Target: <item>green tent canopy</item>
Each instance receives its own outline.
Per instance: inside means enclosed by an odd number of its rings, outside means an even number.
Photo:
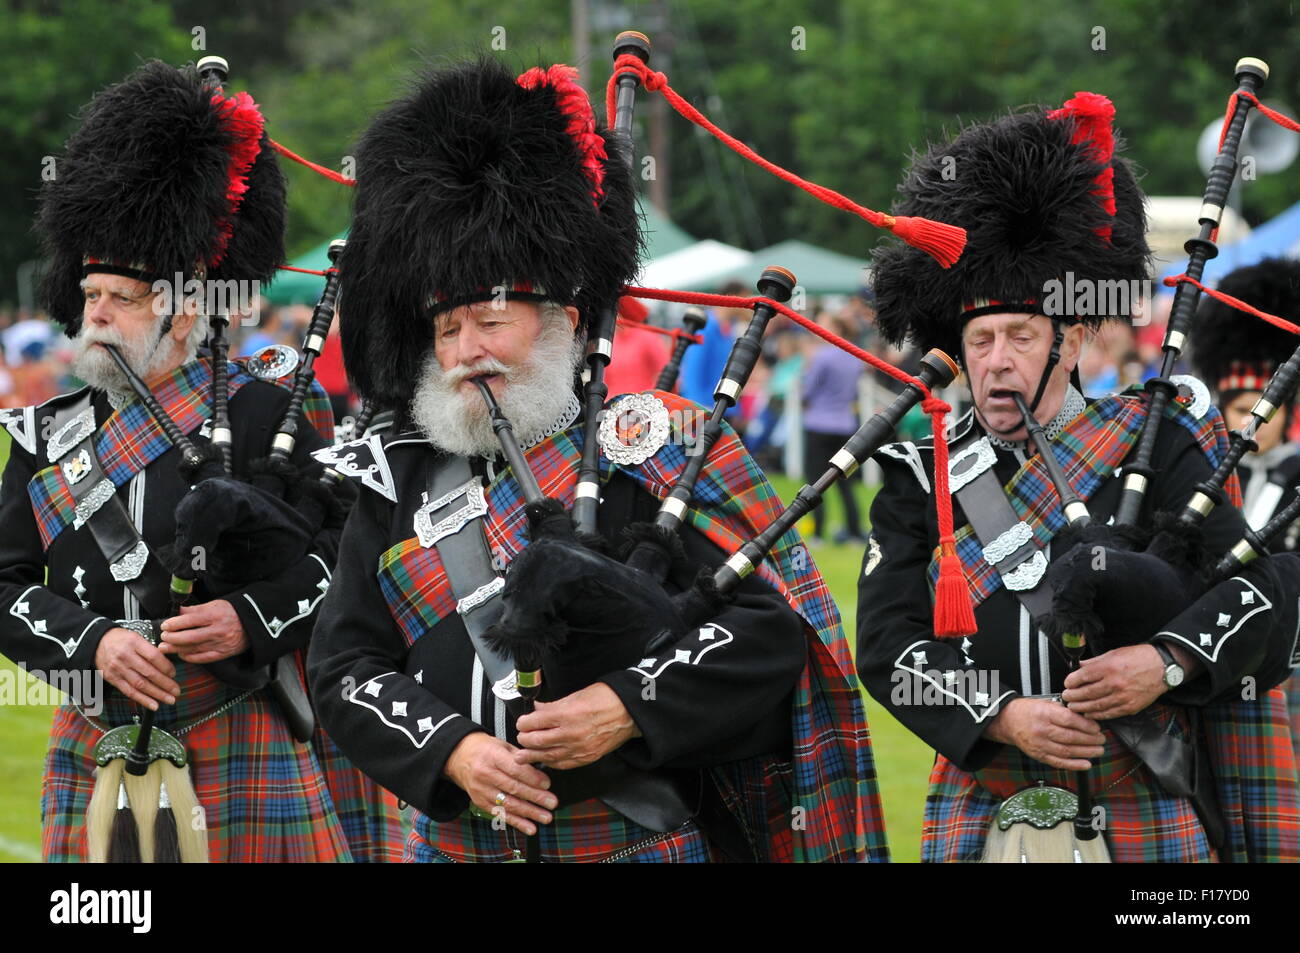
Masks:
[[[652,260],[694,244],[696,240],[674,224],[652,206],[638,198],[638,204],[647,240],[646,259]],[[324,288],[324,280],[321,276],[282,270],[271,283],[264,287],[263,294],[275,305],[305,304],[314,305]],[[321,271],[330,266],[327,253],[330,241],[346,238],[346,230],[323,242],[290,262],[291,266]]]
[[[638,206],[646,236],[646,249],[645,260],[648,262],[694,244],[696,239],[674,224],[653,206],[647,203],[639,196]]]
[[[264,286],[262,294],[276,306],[296,304],[314,305],[324,289],[325,280],[322,276],[289,271],[280,271],[271,283]],[[346,238],[346,230],[329,239],[289,262],[290,266],[322,271],[329,267],[328,248],[333,240]]]
[[[810,295],[833,294],[851,294],[866,284],[866,260],[848,256],[801,241],[792,239],[755,251],[752,257],[752,265],[747,272],[729,276],[752,282],[761,269],[770,265],[779,265],[793,272],[804,291]]]

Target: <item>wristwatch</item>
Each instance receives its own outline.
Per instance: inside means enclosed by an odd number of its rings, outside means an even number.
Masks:
[[[1153,646],[1160,655],[1165,664],[1163,678],[1165,686],[1170,689],[1177,688],[1185,679],[1185,670],[1176,660],[1170,650],[1162,642],[1152,642]]]

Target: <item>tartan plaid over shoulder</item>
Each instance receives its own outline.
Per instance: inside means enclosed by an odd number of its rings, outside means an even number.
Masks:
[[[1148,403],[1134,394],[1119,394],[1098,400],[1072,421],[1052,443],[1053,451],[1069,482],[1085,502],[1115,473],[1139,438]],[[1004,487],[1004,491],[1018,517],[1032,528],[1035,544],[1041,549],[1067,524],[1058,496],[1040,456],[1035,453]],[[957,551],[976,607],[1004,585],[995,567],[985,560],[983,546],[969,523],[956,531]],[[1173,401],[1166,407],[1165,417],[1190,432],[1213,469],[1228,451],[1228,438],[1219,413],[1212,407],[1199,420]],[[1240,485],[1234,473],[1225,488],[1230,506],[1241,506]],[[940,552],[935,548],[928,571],[932,589],[937,579]]]
[[[796,687],[793,704],[794,776],[790,811],[802,808],[803,830],[794,830],[793,859],[806,862],[884,860],[888,857],[868,727],[853,660],[833,598],[795,529],[782,536],[757,573],[785,597],[805,621],[808,632],[808,661]],[[725,552],[732,553],[776,519],[785,507],[733,430],[724,424],[721,436],[711,450],[688,511],[689,523]],[[622,470],[658,499],[665,499],[688,460],[681,424],[704,415],[701,407],[676,395],[654,391],[669,409],[673,433],[667,444],[644,464]],[[728,780],[734,788],[755,787],[744,766],[720,768],[733,774]],[[768,824],[775,838],[789,837],[789,815],[779,823]]]
[[[170,449],[171,445],[164,432],[138,398],[133,399],[109,416],[95,437],[95,451],[103,471],[116,487],[120,487]],[[209,361],[197,360],[181,366],[152,388],[155,397],[184,434],[194,433],[211,415],[212,374]],[[27,485],[43,546],[47,550],[54,539],[75,520],[75,506],[70,488],[60,466],[56,464],[35,473]],[[333,440],[333,413],[328,397],[321,386],[313,380],[303,411],[305,417],[325,440]],[[229,394],[232,398],[245,385],[255,380],[246,370],[243,359],[229,363]],[[292,378],[273,381],[284,389],[291,389]]]

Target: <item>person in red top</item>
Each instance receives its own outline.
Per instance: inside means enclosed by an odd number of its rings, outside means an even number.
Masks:
[[[350,410],[351,393],[343,358],[343,352],[338,327],[338,318],[336,314],[322,351],[314,362],[315,378],[321,385],[329,396],[333,410],[336,424],[341,422]]]
[[[610,397],[654,389],[659,373],[671,356],[671,343],[668,337],[622,323],[617,332],[610,365],[606,369],[605,379]],[[643,326],[648,314],[647,307],[635,298],[625,296],[619,299],[619,317]]]

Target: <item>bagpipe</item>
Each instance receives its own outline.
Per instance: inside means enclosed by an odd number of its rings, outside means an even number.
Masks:
[[[1149,406],[1134,459],[1126,465],[1126,473],[1115,523],[1122,527],[1136,527],[1144,497],[1152,475],[1151,464],[1158,432],[1165,408],[1177,395],[1177,387],[1170,379],[1186,341],[1186,336],[1199,300],[1200,281],[1206,261],[1219,253],[1214,241],[1237,169],[1239,148],[1250,107],[1268,75],[1268,66],[1262,60],[1246,57],[1237,62],[1234,73],[1238,88],[1232,100],[1206,187],[1199,217],[1199,232],[1185,244],[1189,259],[1186,275],[1191,281],[1178,284],[1164,342],[1160,373],[1146,382]]]
[[[1048,575],[1055,592],[1053,616],[1045,631],[1084,631],[1101,650],[1145,642],[1153,631],[1267,550],[1268,543],[1300,513],[1300,507],[1278,517],[1260,530],[1249,532],[1221,558],[1204,552],[1199,529],[1212,511],[1227,500],[1229,482],[1245,452],[1257,448],[1253,438],[1258,427],[1291,402],[1300,378],[1300,347],[1274,372],[1243,430],[1231,434],[1231,443],[1210,477],[1200,482],[1180,512],[1155,514],[1154,529],[1136,525],[1149,482],[1156,437],[1170,400],[1177,399],[1179,390],[1171,378],[1174,364],[1184,349],[1191,320],[1203,292],[1300,334],[1297,327],[1204,287],[1199,281],[1206,261],[1218,254],[1213,238],[1236,170],[1238,148],[1246,116],[1267,73],[1266,63],[1245,57],[1236,66],[1237,89],[1230,102],[1218,154],[1209,177],[1200,216],[1200,234],[1188,240],[1189,263],[1185,274],[1165,280],[1177,288],[1165,341],[1161,373],[1146,383],[1147,407],[1135,452],[1125,464],[1125,478],[1113,527],[1093,527],[1065,536],[1064,557],[1054,561]],[[1089,569],[1095,546],[1105,547],[1107,572]]]
[[[946,451],[940,421],[948,409],[930,390],[948,385],[958,374],[957,364],[937,350],[926,355],[915,378],[829,334],[785,306],[796,286],[796,276],[780,266],[770,266],[758,277],[756,298],[730,298],[637,288],[625,289],[632,296],[747,307],[754,313],[735,342],[714,391],[714,404],[687,453],[687,460],[652,521],[627,527],[625,554],[615,554],[595,532],[602,451],[615,465],[637,465],[657,451],[670,436],[664,404],[651,393],[632,395],[606,409],[602,373],[614,346],[599,324],[588,350],[589,369],[585,382],[586,425],[573,514],[540,491],[487,383],[475,380],[490,412],[503,454],[518,479],[525,501],[529,543],[506,569],[500,620],[487,631],[488,640],[515,659],[517,687],[529,708],[534,701],[558,699],[640,659],[713,617],[797,520],[817,506],[834,482],[849,475],[888,440],[905,413],[922,400],[936,421],[937,443]],[[715,569],[687,566],[681,539],[699,480],[725,427],[724,416],[735,405],[762,352],[763,331],[778,312],[817,332],[907,385],[891,405],[865,422],[830,462],[830,468],[812,484],[804,487],[781,515]],[[647,72],[648,43],[639,35],[622,34],[615,44],[616,72],[610,83],[610,110],[618,135],[629,130],[636,78],[670,94],[662,75]],[[671,596],[664,585],[670,576],[695,576],[685,589]],[[675,109],[708,123],[672,93]],[[683,345],[681,341],[665,377],[675,377]],[[973,632],[968,595],[962,625]],[[945,235],[951,227],[927,222],[933,231]],[[830,192],[799,180],[812,194]],[[924,231],[919,220],[908,220],[912,229]],[[946,537],[951,542],[951,512]]]
[[[682,321],[685,333],[674,337],[674,346],[669,359],[661,371],[655,383],[655,390],[670,391],[675,388],[683,359],[687,350],[705,326],[707,319],[703,310],[696,307],[690,307],[683,312]]]
[[[331,268],[305,336],[302,358],[291,348],[274,344],[249,357],[245,369],[257,380],[276,380],[295,372],[288,403],[265,458],[248,462],[246,474],[234,474],[229,407],[228,314],[208,314],[212,389],[211,439],[203,446],[185,434],[114,346],[101,344],[123,373],[135,395],[180,456],[179,468],[190,488],[175,507],[175,541],[154,551],[170,574],[170,615],[178,614],[200,580],[209,598],[219,598],[254,582],[270,578],[307,556],[322,528],[342,525],[347,509],[340,476],[328,470],[318,476],[300,471],[290,459],[302,431],[305,405],[314,376],[313,363],[322,350],[334,314],[340,279],[337,268]],[[94,749],[100,773],[88,813],[91,854],[111,861],[206,861],[206,835],[190,823],[176,824],[176,814],[187,818],[198,803],[188,776],[184,743],[154,724],[154,712],[146,711],[137,723],[109,731]],[[246,691],[266,688],[278,700],[295,740],[305,744],[314,734],[315,717],[292,655],[258,668],[241,656],[204,664],[220,681]],[[222,57],[208,56],[198,62],[199,75],[214,94],[220,94],[229,69]],[[152,838],[138,835],[133,806],[144,815],[157,804]],[[156,646],[162,639],[157,623],[151,623],[150,639]],[[331,262],[336,261],[344,243],[336,241],[329,251]]]

